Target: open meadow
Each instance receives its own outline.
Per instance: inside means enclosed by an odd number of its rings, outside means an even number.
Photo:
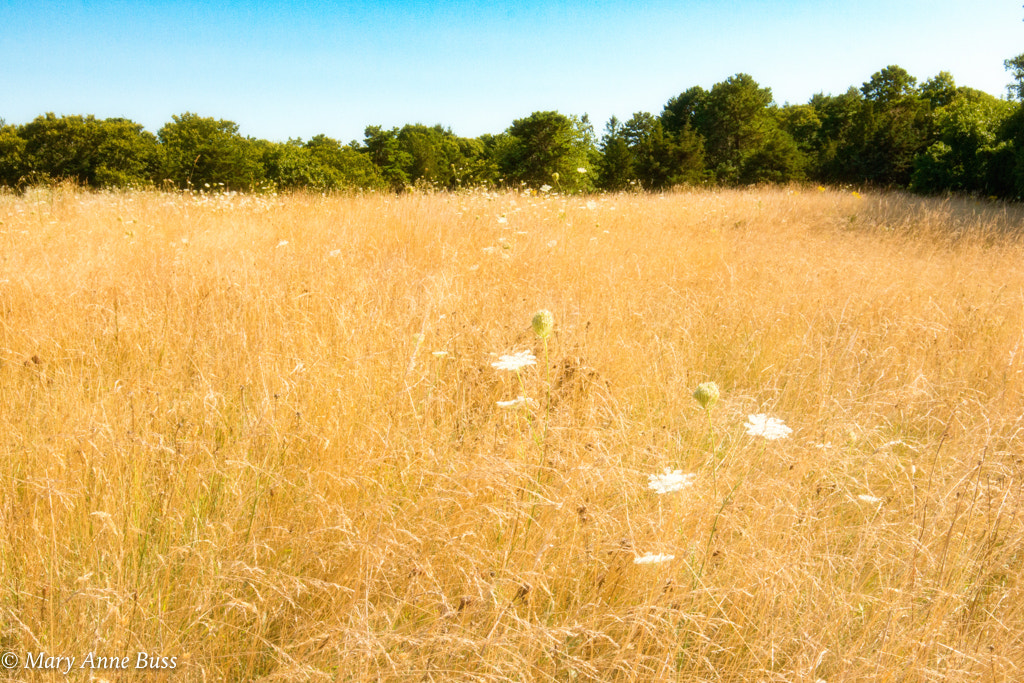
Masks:
[[[1011,681],[1024,679],[1024,208],[997,202],[810,187],[564,197],[508,192],[253,195],[83,192],[65,186],[0,197],[0,649],[19,658],[11,679],[66,680],[63,671],[24,670],[38,655],[76,657],[70,680],[281,681]],[[721,398],[706,411],[692,394],[704,382],[716,382]],[[131,657],[126,670],[81,667],[89,657]],[[552,335],[539,339],[530,322],[541,308],[554,314]],[[516,370],[498,358],[522,352],[536,360]]]

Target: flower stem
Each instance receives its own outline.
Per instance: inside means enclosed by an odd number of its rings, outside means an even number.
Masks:
[[[550,417],[551,405],[551,393],[550,370],[548,348],[548,340],[546,336],[543,338],[544,356],[545,379],[546,391],[546,400],[544,422],[544,427],[542,439],[542,459],[541,466],[543,467],[546,462],[547,441],[548,425]]]
[[[713,489],[715,497],[717,498],[717,472],[718,464],[717,447],[715,442],[713,428],[711,412],[710,406],[706,411],[708,422],[708,433],[711,446],[712,469]]]

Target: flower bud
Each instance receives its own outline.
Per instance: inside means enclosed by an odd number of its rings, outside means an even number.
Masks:
[[[554,323],[554,316],[549,310],[543,309],[536,312],[532,319],[532,328],[537,337],[544,339],[551,335]]]
[[[701,405],[706,410],[710,410],[717,402],[720,396],[719,388],[715,382],[706,382],[699,385],[693,394],[693,396]]]

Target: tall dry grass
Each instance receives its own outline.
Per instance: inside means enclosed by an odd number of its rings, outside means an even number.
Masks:
[[[1024,211],[1004,204],[797,188],[573,198],[494,194],[247,197],[80,193],[65,188],[0,198],[0,649],[25,654],[176,657],[175,680],[792,681],[997,681],[1024,677],[1024,535],[1020,513],[1024,443]],[[749,435],[742,425],[750,413],[768,413],[794,429],[776,442]],[[667,467],[697,474],[693,488],[658,496],[646,484]],[[553,311],[557,323],[546,354],[530,329],[530,316],[541,307]],[[493,368],[497,354],[533,350],[539,363],[514,374]],[[709,419],[690,395],[704,381],[716,381],[723,395]],[[72,678],[151,679],[153,672],[74,670]],[[60,673],[14,670],[10,676],[64,679]],[[522,395],[534,403],[504,410],[495,403]],[[646,553],[675,556],[663,563],[635,564]]]

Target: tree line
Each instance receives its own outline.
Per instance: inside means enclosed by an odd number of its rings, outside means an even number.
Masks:
[[[777,183],[807,181],[907,188],[920,193],[961,192],[1016,199],[1024,197],[1024,54],[1004,62],[1014,81],[1005,100],[957,83],[946,71],[920,83],[900,66],[886,66],[861,85],[838,95],[815,94],[806,104],[775,104],[771,90],[742,72],[706,89],[695,86],[670,99],[659,114],[637,112],[624,122],[612,116],[598,138],[587,116],[567,116],[555,111],[533,112],[498,134],[466,139],[439,125],[410,124],[399,128],[366,127],[363,140],[343,143],[324,135],[278,143],[240,135],[237,123],[186,113],[174,117],[154,134],[129,119],[45,114],[22,126],[0,122],[0,184],[14,189],[66,179],[94,188],[164,187],[170,189],[261,191],[304,189],[319,191],[354,189],[401,191],[410,187],[547,187],[563,192],[661,190],[681,185]]]

